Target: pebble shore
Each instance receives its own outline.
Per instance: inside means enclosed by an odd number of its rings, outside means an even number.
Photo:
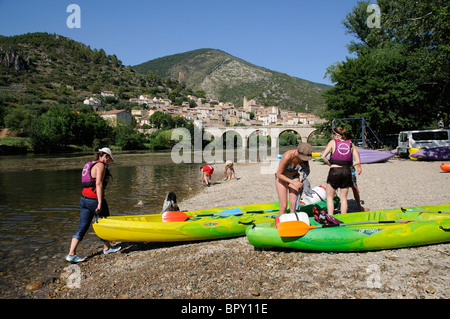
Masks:
[[[47,282],[31,282],[12,293],[2,292],[3,298],[70,299],[250,299],[254,300],[287,299],[444,299],[450,298],[450,244],[444,244],[401,249],[359,253],[325,253],[279,250],[255,250],[245,237],[203,242],[175,243],[121,243],[122,249],[118,254],[102,255],[100,245],[89,252],[87,261],[74,267],[67,264],[56,270],[53,279]],[[441,172],[438,162],[423,162],[394,158],[384,163],[362,165],[362,174],[357,177],[364,208],[370,210],[449,203],[450,185],[450,173]],[[274,180],[275,164],[271,166],[267,163],[236,163],[235,168],[238,180],[223,181],[223,164],[216,164],[211,186],[191,198],[179,198],[180,210],[190,210],[277,201]],[[311,161],[311,174],[309,178],[312,187],[325,185],[329,167],[319,162]],[[348,199],[350,211],[356,211],[356,206],[350,190]]]

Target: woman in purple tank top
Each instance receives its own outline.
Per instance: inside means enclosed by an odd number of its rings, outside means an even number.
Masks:
[[[321,157],[324,163],[325,163],[331,167],[327,179],[327,188],[326,192],[327,198],[327,210],[329,215],[333,215],[334,209],[333,199],[338,188],[340,189],[341,215],[347,213],[348,209],[347,196],[349,188],[353,186],[351,166],[356,166],[357,175],[361,174],[360,156],[355,146],[351,142],[346,140],[347,136],[347,130],[343,127],[336,127],[333,131],[333,140],[330,141],[327,146]],[[331,155],[329,161],[326,157],[331,151]]]

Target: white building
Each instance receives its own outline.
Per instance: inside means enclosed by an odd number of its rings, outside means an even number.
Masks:
[[[269,123],[272,124],[276,124],[277,122],[277,115],[278,117],[277,113],[269,113],[268,115],[269,119]]]
[[[102,91],[101,94],[102,96],[107,97],[115,97],[115,94],[111,91]]]
[[[84,99],[83,104],[88,105],[96,106],[97,107],[101,105],[101,101],[99,99],[92,97],[88,99]]]

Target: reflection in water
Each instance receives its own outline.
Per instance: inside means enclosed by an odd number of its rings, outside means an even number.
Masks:
[[[93,155],[63,157],[62,155],[50,156],[31,156],[7,156],[0,159],[0,287],[13,278],[32,277],[55,264],[59,266],[68,250],[70,239],[79,224],[79,203],[81,192],[81,169],[86,161],[92,160]],[[169,153],[130,153],[115,154],[116,161],[111,165],[112,178],[108,184],[106,195],[112,215],[147,214],[160,213],[166,193],[174,190],[180,202],[201,190],[199,164],[174,164]],[[91,228],[79,249],[80,256],[92,247],[101,245]],[[143,205],[137,205],[142,200]]]
[[[37,156],[33,155],[0,157],[0,288],[10,286],[12,281],[27,278],[35,278],[46,273],[46,268],[52,275],[54,269],[61,266],[64,256],[68,251],[70,239],[79,224],[79,203],[81,192],[81,169],[87,161],[92,160],[93,155],[58,155],[51,156]],[[200,171],[201,163],[186,163],[174,164],[169,152],[159,153],[114,153],[115,161],[111,166],[111,172],[113,176],[108,185],[106,195],[112,215],[147,214],[160,213],[167,193],[171,191],[175,192],[179,202],[194,195],[203,189],[200,180]],[[94,247],[101,246],[91,227],[77,252],[83,256]],[[223,179],[219,170],[213,177],[213,181]],[[142,200],[143,205],[137,205]]]
[[[107,197],[112,213],[118,215],[160,213],[166,193],[172,191],[176,193],[179,201],[191,196],[200,189],[199,164],[167,164],[158,166],[148,165],[143,165],[132,167],[116,167],[113,171],[113,177],[111,185],[108,185],[107,193]],[[144,205],[140,206],[137,205],[141,200]]]

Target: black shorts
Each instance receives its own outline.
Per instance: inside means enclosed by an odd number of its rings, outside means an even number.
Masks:
[[[333,189],[344,188],[348,188],[353,186],[353,183],[351,169],[348,165],[343,167],[334,167],[330,169],[327,180],[327,183],[331,185]]]

